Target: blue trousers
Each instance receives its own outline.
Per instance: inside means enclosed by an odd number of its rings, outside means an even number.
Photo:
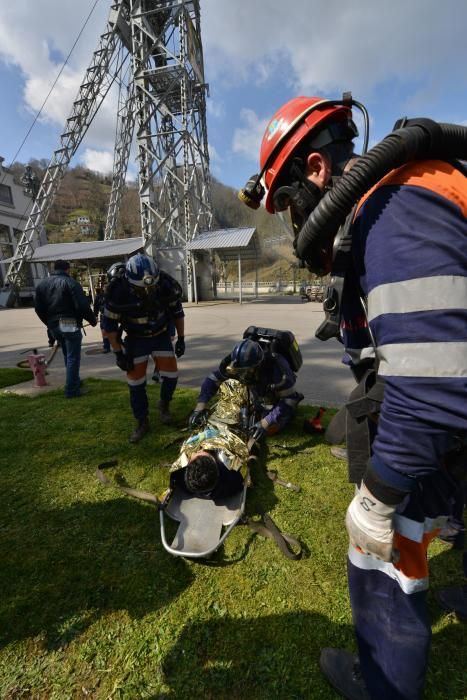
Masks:
[[[81,329],[71,332],[61,332],[58,324],[52,324],[49,329],[56,340],[60,343],[64,359],[66,370],[65,395],[68,399],[79,395],[80,391],[80,375],[79,377],[82,337]]]
[[[146,388],[146,374],[149,358],[153,358],[156,369],[159,373],[161,386],[160,399],[165,402],[171,401],[178,379],[178,372],[176,358],[168,330],[154,337],[135,338],[127,336],[125,343],[126,351],[133,357],[134,368],[126,374],[130,395],[130,402],[134,417],[138,420],[144,419],[148,414],[149,409]]]
[[[428,546],[446,523],[452,511],[457,493],[457,485],[444,470],[419,481],[416,488],[398,509],[394,519],[394,547],[401,555],[397,564],[383,562],[353,547],[349,546],[348,576],[349,590],[362,674],[372,700],[420,700],[423,692],[431,638],[431,627],[427,612],[426,599],[429,581],[427,555]]]

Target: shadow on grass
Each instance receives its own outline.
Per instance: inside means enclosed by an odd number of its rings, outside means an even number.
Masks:
[[[247,619],[237,619],[226,617],[216,620],[209,620],[186,626],[164,664],[165,679],[171,690],[170,697],[196,697],[244,700],[279,698],[330,698],[335,697],[321,673],[318,665],[320,649],[325,646],[334,646],[354,648],[352,628],[348,625],[335,625],[326,617],[318,613],[302,611]]]
[[[466,580],[463,574],[462,557],[463,553],[458,550],[445,548],[430,558],[430,590],[428,600],[432,625],[443,624],[442,629],[433,634],[427,682],[427,698],[441,698],[440,688],[443,689],[442,698],[467,698],[466,650],[467,636],[467,624],[457,620],[453,614],[443,610],[436,601],[435,592],[445,587],[465,585]]]
[[[2,594],[0,614],[0,644],[40,635],[48,648],[64,647],[101,616],[113,611],[127,611],[131,618],[138,619],[169,604],[189,586],[193,577],[185,561],[167,555],[160,544],[156,508],[125,499],[96,503],[79,503],[70,507],[35,512],[34,529],[21,524],[21,518],[3,529]]]

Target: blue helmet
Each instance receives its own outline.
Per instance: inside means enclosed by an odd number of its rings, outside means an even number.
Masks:
[[[152,287],[158,282],[160,271],[158,266],[152,257],[147,255],[138,253],[130,258],[126,265],[126,273],[128,281],[133,285],[144,288]]]
[[[243,383],[253,383],[257,375],[257,371],[264,359],[264,353],[259,343],[249,339],[244,339],[233,348],[230,358],[229,373]]]

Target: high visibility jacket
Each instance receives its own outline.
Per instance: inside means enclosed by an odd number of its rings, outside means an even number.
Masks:
[[[345,346],[354,351],[359,339],[361,348],[369,345],[365,321],[358,300],[359,295],[367,298],[369,324],[376,346],[379,374],[385,379],[385,393],[376,437],[373,446],[372,469],[383,482],[401,491],[411,491],[417,479],[431,474],[442,466],[443,457],[450,449],[453,435],[467,432],[467,180],[461,170],[448,163],[440,161],[416,161],[391,172],[360,201],[352,232],[353,268],[350,272],[343,309],[343,330]]]

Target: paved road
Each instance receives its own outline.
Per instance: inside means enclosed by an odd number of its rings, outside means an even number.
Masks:
[[[180,385],[198,388],[204,378],[232,348],[241,337],[245,328],[250,325],[293,330],[298,340],[305,363],[299,373],[297,385],[305,396],[305,402],[329,406],[340,405],[345,401],[354,384],[349,372],[341,363],[342,347],[335,339],[324,343],[314,338],[314,332],[324,318],[320,303],[305,303],[294,297],[268,297],[243,303],[234,302],[204,303],[197,305],[185,304],[186,322],[186,355],[179,360]],[[21,358],[20,352],[36,347],[48,354],[46,330],[31,308],[0,310],[0,367],[14,367]],[[83,340],[82,367],[81,376],[124,380],[125,376],[114,364],[113,355],[90,355],[86,352],[101,347],[99,328],[86,328],[87,335]],[[54,382],[63,380],[62,358],[57,355],[50,369]]]

